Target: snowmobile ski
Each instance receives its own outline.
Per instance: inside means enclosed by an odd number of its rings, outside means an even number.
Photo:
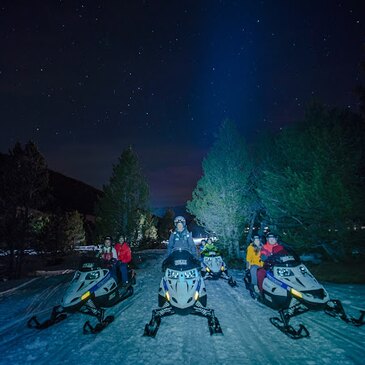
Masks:
[[[337,318],[339,318],[345,322],[353,325],[358,327],[364,325],[365,323],[364,319],[365,315],[365,311],[361,309],[359,318],[352,317],[347,315],[340,300],[334,299],[327,301],[324,311],[324,312],[332,317]]]
[[[238,286],[236,281],[234,280],[232,276],[230,276],[230,278],[228,280],[228,284],[232,287],[236,287]]]
[[[213,312],[212,316],[208,317],[208,325],[210,333],[210,335],[219,335],[217,334],[223,335],[223,332],[218,319]]]
[[[161,319],[158,315],[157,317],[153,317],[148,324],[145,325],[144,333],[143,336],[152,337],[153,339],[156,335],[161,323]]]
[[[38,329],[40,330],[45,329],[53,325],[62,321],[67,318],[67,314],[62,310],[60,311],[58,310],[62,307],[60,306],[55,306],[52,311],[51,316],[51,317],[43,322],[39,322],[39,321],[36,316],[31,317],[28,321],[27,324],[28,328],[33,328]]]
[[[299,329],[298,330],[294,329],[294,327],[288,324],[284,324],[282,320],[277,317],[272,317],[274,318],[270,318],[270,322],[277,328],[286,335],[292,339],[299,339],[303,338],[308,337],[310,336],[309,332],[306,327],[302,324],[299,325]]]
[[[104,329],[111,323],[114,321],[114,316],[110,315],[111,316],[107,316],[106,318],[99,322],[93,327],[90,323],[90,321],[86,321],[83,327],[83,333],[86,334],[96,334],[100,332]]]

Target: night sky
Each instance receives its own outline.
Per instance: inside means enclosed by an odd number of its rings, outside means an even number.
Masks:
[[[254,141],[263,130],[275,130],[301,119],[307,102],[313,98],[331,106],[342,106],[357,111],[359,103],[353,89],[363,81],[360,63],[365,60],[365,1],[132,1],[0,1],[0,107],[1,117],[0,152],[7,152],[18,140],[24,143],[31,139],[37,143],[50,168],[100,188],[108,182],[112,167],[124,148],[132,145],[139,156],[151,189],[151,204],[155,207],[180,205],[191,198],[191,193],[201,175],[201,161],[214,141],[214,135],[223,119],[229,118],[236,122],[248,141]]]

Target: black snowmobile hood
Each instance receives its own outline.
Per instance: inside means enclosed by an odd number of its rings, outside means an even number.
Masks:
[[[164,272],[167,268],[169,268],[175,270],[182,271],[189,270],[200,267],[200,261],[193,257],[193,256],[189,251],[185,250],[180,250],[180,249],[172,252],[163,263],[162,267]]]

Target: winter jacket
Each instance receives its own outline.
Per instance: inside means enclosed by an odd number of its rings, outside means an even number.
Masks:
[[[264,246],[262,248],[260,252],[261,260],[264,261],[269,257],[272,255],[281,253],[285,253],[286,251],[283,246],[277,243],[276,243],[273,245],[268,242],[266,242]]]
[[[130,248],[127,242],[122,242],[124,243],[117,243],[115,246],[116,251],[118,260],[122,262],[123,263],[128,263],[131,261],[132,257],[131,249]]]
[[[101,249],[97,255],[99,257],[103,260],[107,261],[111,261],[113,258],[116,259],[117,259],[117,253],[114,247],[112,247],[102,246]]]
[[[263,263],[260,257],[261,252],[259,250],[255,250],[255,248],[253,244],[250,244],[247,249],[246,257],[246,261],[249,263],[250,267],[254,265],[261,267],[263,266]]]
[[[193,241],[191,233],[186,230],[188,229],[184,229],[181,233],[176,231],[172,232],[169,239],[168,250],[168,255],[169,255],[175,250],[179,249],[183,249],[188,251],[195,257],[197,256],[195,243]]]
[[[204,247],[202,251],[201,250],[201,255],[206,256],[207,254],[208,256],[210,252],[214,252],[218,255],[220,254],[219,251],[215,245],[211,243],[207,243]]]

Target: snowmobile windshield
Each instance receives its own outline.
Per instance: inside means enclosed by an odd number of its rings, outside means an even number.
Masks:
[[[79,267],[79,271],[83,272],[87,272],[97,270],[101,268],[101,260],[98,258],[92,257],[88,257],[86,258],[82,258],[80,261]]]
[[[300,262],[295,255],[293,255],[289,253],[279,253],[273,255],[269,257],[265,263],[269,265],[283,267],[294,267],[300,264]]]
[[[168,268],[181,271],[189,270],[200,267],[200,261],[194,258],[192,254],[188,251],[184,250],[177,250],[172,252],[169,256],[163,263],[163,269],[164,271]]]

